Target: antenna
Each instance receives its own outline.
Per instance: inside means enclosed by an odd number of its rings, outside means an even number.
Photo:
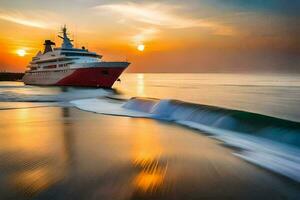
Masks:
[[[64,27],[62,29],[62,34],[63,34],[62,36],[60,35],[57,36],[63,40],[63,42],[61,47],[63,48],[70,49],[74,48],[73,47],[72,40],[67,36],[70,34],[68,34],[66,25],[64,25]]]
[[[57,42],[56,35],[56,31],[53,31],[52,34],[53,40],[55,44]]]
[[[75,42],[77,48],[78,46],[78,37],[77,26],[75,23],[75,36],[74,38]],[[76,37],[76,38],[75,39],[75,37]]]

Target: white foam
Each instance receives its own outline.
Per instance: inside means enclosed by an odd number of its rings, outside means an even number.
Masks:
[[[273,141],[266,139],[249,135],[211,127],[203,125],[188,121],[177,121],[177,123],[196,129],[204,131],[213,134],[215,138],[221,140],[227,144],[236,147],[243,149],[239,152],[233,154],[239,157],[253,163],[290,178],[296,181],[300,182],[300,150],[294,147]]]

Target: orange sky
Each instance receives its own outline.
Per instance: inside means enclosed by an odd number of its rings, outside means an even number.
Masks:
[[[0,25],[1,29],[0,36],[0,70],[15,71],[24,71],[26,66],[32,57],[40,50],[45,39],[50,39],[60,46],[60,39],[56,36],[62,24],[67,24],[71,33],[75,46],[80,47],[84,45],[91,51],[95,51],[103,56],[104,60],[127,60],[132,63],[127,72],[213,72],[271,70],[288,71],[297,71],[299,67],[299,42],[296,16],[278,12],[276,5],[267,5],[271,9],[260,9],[260,4],[250,6],[235,4],[229,6],[217,1],[205,1],[197,2],[193,1],[183,4],[178,1],[165,1],[161,3],[148,1],[136,3],[132,2],[112,1],[102,2],[91,0],[84,1],[80,0],[72,1],[72,6],[68,0],[46,2],[29,0],[24,3],[13,0],[8,2],[0,2]],[[136,49],[139,44],[145,45],[145,50],[141,52]],[[25,50],[26,54],[23,58],[17,54],[20,49]]]

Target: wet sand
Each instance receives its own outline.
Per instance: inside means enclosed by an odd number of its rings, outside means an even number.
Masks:
[[[232,154],[234,150],[223,146],[221,142],[211,139],[206,135],[196,131],[172,124],[148,119],[108,116],[84,112],[73,108],[46,107],[40,108],[0,110],[0,200],[13,199],[19,200],[38,199],[112,199],[116,200],[121,199],[288,199],[300,199],[300,188],[299,184],[248,163],[236,157]]]

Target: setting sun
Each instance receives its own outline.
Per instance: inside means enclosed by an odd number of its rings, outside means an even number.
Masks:
[[[18,56],[22,56],[21,57],[25,56],[26,52],[24,49],[18,49],[20,50],[16,50],[18,51],[16,52]]]
[[[141,45],[138,45],[137,49],[140,51],[144,51],[145,47],[143,44],[139,44]]]

